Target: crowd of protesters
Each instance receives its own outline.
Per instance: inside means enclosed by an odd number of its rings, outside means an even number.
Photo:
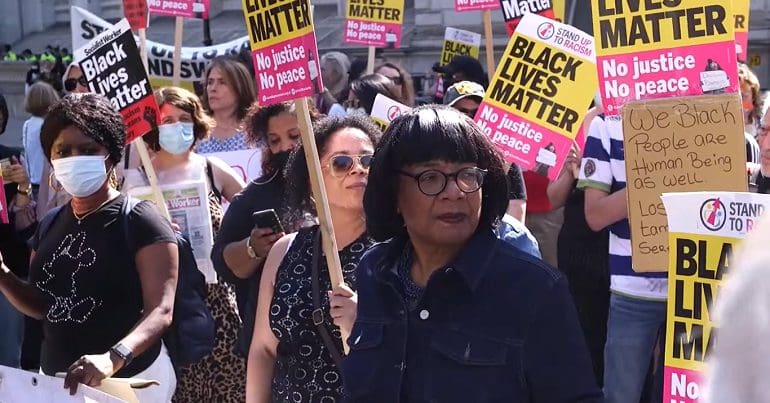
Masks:
[[[436,76],[424,106],[409,72],[395,61],[381,61],[370,74],[340,51],[327,53],[319,61],[326,90],[309,103],[345,284],[332,290],[321,238],[294,102],[259,106],[251,67],[234,58],[219,57],[209,65],[199,95],[174,86],[155,89],[161,125],[143,138],[150,151],[153,168],[163,184],[204,179],[214,242],[211,258],[218,280],[182,297],[184,248],[173,224],[150,202],[134,203],[124,192],[148,184],[147,174],[130,159],[122,120],[103,97],[90,94],[78,65],[67,62],[68,51],[51,48],[33,62],[24,108],[31,116],[23,125],[23,150],[0,146],[9,224],[0,224],[0,317],[6,329],[0,336],[0,364],[49,374],[66,373],[65,386],[96,385],[109,376],[159,379],[163,385],[138,392],[141,401],[209,402],[395,402],[399,401],[478,402],[659,402],[662,396],[667,284],[665,273],[635,273],[631,268],[628,213],[622,148],[614,147],[623,135],[619,121],[604,118],[599,96],[592,107],[556,180],[550,182],[546,173],[506,166],[498,151],[473,121],[490,82],[478,60],[460,55],[445,66],[433,66]],[[749,183],[754,190],[770,194],[770,117],[763,115],[759,80],[745,64],[739,64]],[[224,161],[207,154],[259,148],[262,175],[246,184]],[[383,134],[369,118],[378,93],[415,109],[394,121]],[[165,336],[175,321],[191,320],[187,336],[201,341],[193,357],[183,361]],[[278,226],[256,226],[251,215],[269,209],[276,211]],[[9,112],[0,94],[0,134],[4,131]],[[5,46],[3,60],[28,60]]]

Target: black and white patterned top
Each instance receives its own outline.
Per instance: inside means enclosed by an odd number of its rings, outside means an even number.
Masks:
[[[343,389],[340,374],[313,321],[312,265],[314,256],[314,239],[319,227],[313,226],[299,231],[279,267],[276,277],[274,293],[270,308],[270,327],[279,341],[272,385],[272,398],[274,402],[332,403],[342,401]],[[374,243],[364,234],[339,252],[344,279],[347,285],[354,289],[357,266],[362,255]],[[320,278],[321,305],[324,312],[324,323],[341,352],[342,344],[339,328],[334,325],[329,313],[329,303],[327,291],[331,289],[331,283],[327,268],[325,256],[319,262],[318,270]]]

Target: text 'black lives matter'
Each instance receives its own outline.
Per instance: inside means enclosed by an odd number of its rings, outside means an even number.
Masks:
[[[598,0],[599,33],[600,47],[606,49],[640,45],[672,40],[677,41],[726,34],[730,16],[728,15],[724,6],[719,4],[701,5],[688,8],[682,8],[682,0]],[[671,33],[671,37],[662,37],[661,32],[666,34]],[[664,27],[671,28],[664,31]]]
[[[307,1],[303,0],[245,0],[245,7],[248,24],[248,29],[252,42],[256,43],[270,40],[304,29],[312,24],[310,9]]]
[[[80,66],[87,81],[90,91],[106,96],[117,110],[122,110],[131,105],[136,103],[151,94],[151,88],[142,64],[137,56],[139,52],[131,31],[127,30],[108,43],[96,49],[87,57],[80,62]]]
[[[348,0],[348,14],[350,18],[371,19],[382,20],[396,22],[401,21],[401,10],[391,7],[385,7],[385,0]]]
[[[553,126],[572,132],[579,119],[579,113],[573,109],[554,102],[551,98],[555,97],[562,79],[575,81],[577,70],[584,62],[566,53],[545,46],[537,55],[534,51],[536,43],[518,35],[503,61],[499,75],[500,79],[494,82],[490,94],[490,98],[505,105],[514,106],[518,110],[528,114],[534,113],[536,117]]]
[[[540,13],[548,10],[552,8],[551,0],[501,0],[501,6],[505,20],[508,21],[521,18],[527,13]]]

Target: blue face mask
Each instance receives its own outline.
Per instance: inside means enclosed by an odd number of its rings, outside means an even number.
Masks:
[[[158,126],[159,134],[159,142],[162,149],[172,154],[182,154],[190,149],[194,141],[193,124],[184,122],[178,122],[176,123],[166,124]]]

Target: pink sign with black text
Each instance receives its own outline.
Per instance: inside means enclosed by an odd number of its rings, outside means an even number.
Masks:
[[[346,7],[346,19],[344,29],[344,43],[368,46],[394,48],[400,48],[404,8],[404,0],[380,0],[375,2],[368,0],[348,0]]]

